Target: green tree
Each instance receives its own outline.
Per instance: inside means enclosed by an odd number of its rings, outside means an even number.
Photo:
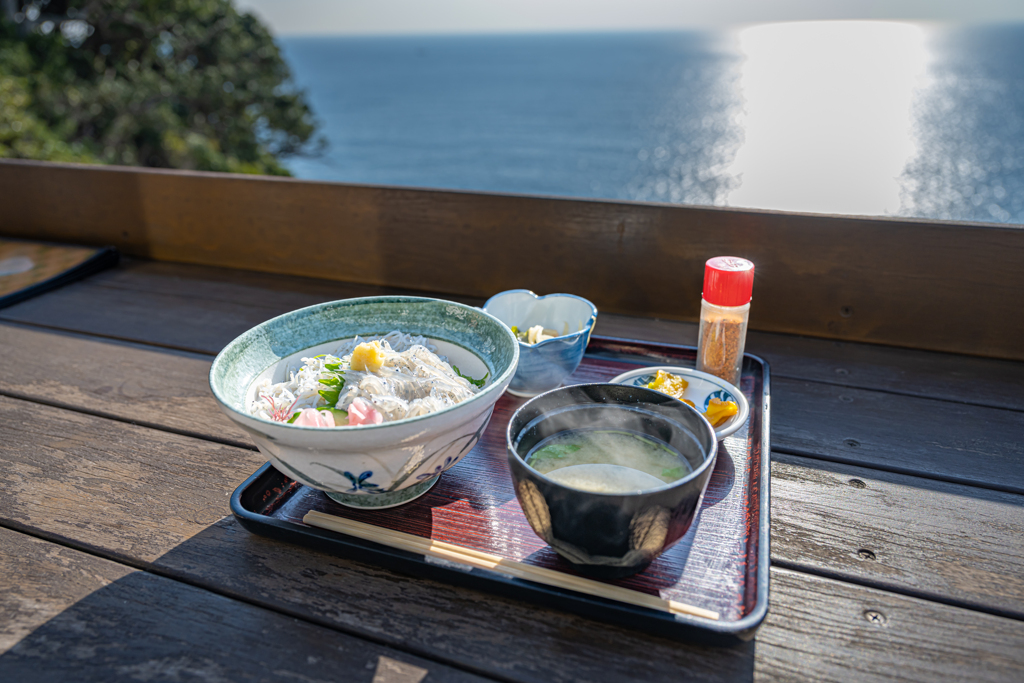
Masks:
[[[0,0],[0,156],[54,160],[68,160],[247,173],[288,174],[278,160],[291,155],[317,152],[325,144],[314,136],[316,125],[302,92],[295,88],[290,72],[268,30],[251,14],[239,14],[227,0]]]

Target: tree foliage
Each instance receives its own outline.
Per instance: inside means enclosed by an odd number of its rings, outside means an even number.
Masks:
[[[229,0],[0,0],[0,127],[0,156],[57,160],[67,160],[233,172],[287,174],[279,160],[290,155],[315,152],[324,142],[314,138],[316,126],[303,94],[295,88],[287,66],[267,29],[253,15],[237,13]]]

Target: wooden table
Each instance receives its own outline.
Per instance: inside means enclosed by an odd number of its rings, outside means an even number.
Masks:
[[[252,535],[239,527],[228,511],[228,495],[265,460],[217,408],[206,383],[211,358],[237,334],[277,314],[321,301],[379,293],[381,288],[202,267],[131,260],[109,271],[0,312],[0,680],[396,681],[920,680],[1022,680],[1024,664],[1024,363],[752,332],[747,350],[768,360],[772,370],[772,575],[770,613],[754,643],[721,650],[665,640],[531,605],[386,571]],[[694,344],[694,325],[602,314],[597,334]]]

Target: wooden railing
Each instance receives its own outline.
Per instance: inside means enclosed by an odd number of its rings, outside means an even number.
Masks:
[[[87,244],[111,244],[136,257],[299,275],[480,297],[519,286],[543,293],[563,291],[585,296],[607,311],[695,321],[699,306],[704,260],[715,255],[741,255],[754,261],[757,267],[750,326],[754,329],[1024,360],[1024,230],[1020,227],[915,220],[847,217],[613,201],[582,200],[314,182],[275,178],[2,160],[0,164],[0,235]]]

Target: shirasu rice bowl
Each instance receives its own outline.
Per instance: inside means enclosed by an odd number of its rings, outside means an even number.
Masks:
[[[496,403],[510,383],[519,360],[519,344],[507,326],[480,309],[455,302],[421,297],[383,296],[325,302],[280,315],[251,328],[226,345],[211,365],[209,388],[230,422],[245,431],[274,467],[285,476],[322,491],[341,504],[366,509],[377,509],[405,503],[425,493],[442,475],[470,453],[483,434]],[[365,380],[369,374],[381,375],[377,362],[384,367],[390,353],[403,354],[418,345],[442,358],[454,374],[473,378],[472,389],[450,377],[443,381],[473,392],[465,399],[448,406],[439,385],[433,395],[444,407],[425,414],[384,421],[384,411],[398,417]],[[423,407],[425,396],[402,395],[397,390],[393,393],[408,404],[407,411]],[[335,383],[326,374],[335,372],[348,356],[348,369]],[[326,413],[334,417],[333,409],[340,411],[336,428],[328,428]],[[359,426],[352,426],[351,415],[364,407]],[[402,345],[392,329],[409,335]],[[268,418],[253,414],[252,409],[267,411]],[[284,421],[277,421],[270,411],[283,413]],[[260,393],[271,398],[262,405]],[[354,366],[368,364],[371,370]]]
[[[343,341],[333,352],[302,358],[300,364],[287,370],[288,379],[273,384],[268,378],[257,385],[248,409],[250,414],[266,420],[318,427],[338,427],[377,424],[426,415],[457,404],[470,398],[481,390],[488,378],[473,379],[464,375],[444,357],[437,354],[437,348],[425,336],[406,334],[396,330],[382,336],[356,337]]]

